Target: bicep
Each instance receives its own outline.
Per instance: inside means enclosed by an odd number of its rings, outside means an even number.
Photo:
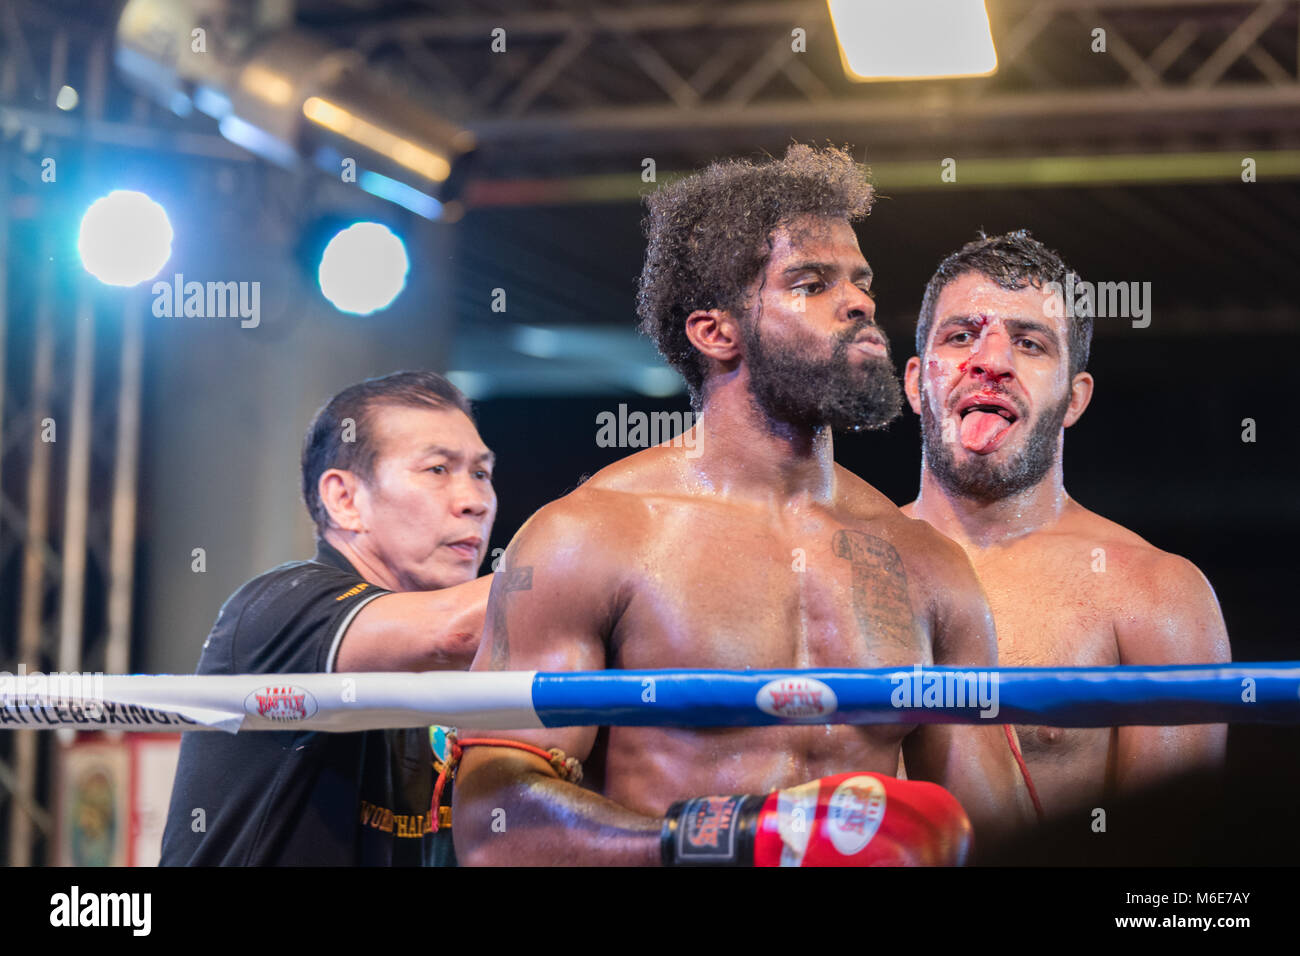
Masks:
[[[569,520],[538,521],[535,516],[511,544],[493,578],[482,638],[471,671],[584,671],[604,669],[610,595],[607,582],[595,568],[603,565],[584,543],[580,530]],[[558,747],[570,756],[585,760],[593,746],[598,727],[585,727],[493,733],[546,749]]]

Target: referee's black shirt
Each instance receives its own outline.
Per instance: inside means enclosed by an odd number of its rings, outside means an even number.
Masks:
[[[162,845],[161,865],[429,865],[449,850],[449,832],[436,839],[428,830],[433,778],[428,730],[397,729],[338,734],[311,731],[191,732],[184,734]],[[363,581],[343,555],[322,540],[313,560],[287,563],[245,583],[223,606],[198,661],[198,675],[331,672],[346,626],[365,604],[389,592]]]

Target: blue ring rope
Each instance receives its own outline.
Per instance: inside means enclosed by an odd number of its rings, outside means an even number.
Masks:
[[[736,671],[708,670],[560,672],[539,672],[533,681],[533,707],[547,727],[604,725],[626,726],[730,727],[783,724],[968,723],[1021,723],[1063,727],[1153,726],[1216,723],[1300,723],[1300,661],[1253,664],[1075,668],[1003,668],[984,670],[956,667]],[[760,691],[772,681],[815,681],[831,690],[837,702],[832,713],[767,713],[756,704]],[[996,714],[978,701],[982,674],[985,701],[991,701],[996,687]],[[964,707],[954,694],[959,685],[971,691]],[[954,692],[946,697],[939,691],[946,681]]]

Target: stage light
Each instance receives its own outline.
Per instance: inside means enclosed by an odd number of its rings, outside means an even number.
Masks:
[[[164,208],[142,192],[117,190],[97,200],[90,206],[82,220],[78,240],[78,249],[84,268],[106,285],[132,286],[156,276],[170,257],[173,231]]]
[[[124,0],[116,29],[115,60],[126,79],[156,102],[184,116],[193,109],[217,119],[221,134],[242,148],[285,168],[298,169],[325,148],[355,161],[357,169],[376,173],[361,186],[424,217],[449,222],[460,214],[454,203],[466,178],[475,135],[436,111],[430,102],[405,96],[355,49],[293,26],[292,3],[253,4],[262,12],[233,33],[201,55],[194,55],[192,34],[203,10],[230,6],[226,0]],[[328,173],[337,181],[340,169],[335,165]]]
[[[302,108],[303,115],[320,126],[376,152],[431,181],[440,182],[448,178],[452,167],[448,157],[437,153],[372,122],[324,98],[312,96],[305,101]],[[467,147],[472,144],[472,135],[463,131],[461,143]]]
[[[847,75],[854,80],[892,80],[987,75],[997,70],[997,58],[983,0],[827,0],[840,49],[842,62]]]
[[[322,293],[340,311],[364,315],[386,308],[404,288],[409,267],[409,261],[403,241],[382,224],[362,221],[342,230],[333,237],[324,250],[317,273]]]
[[[429,220],[437,220],[442,217],[444,206],[434,197],[397,180],[371,170],[363,170],[358,177],[358,185],[367,192],[378,197],[395,203]],[[331,170],[339,168],[336,160],[330,166]]]
[[[79,101],[79,96],[76,90],[69,86],[65,85],[61,87],[56,96],[55,104],[58,109],[68,111],[75,109]]]
[[[247,122],[232,113],[227,115],[218,123],[218,129],[222,136],[231,142],[267,160],[287,169],[295,169],[298,164],[298,155],[294,147],[278,139],[259,127]]]

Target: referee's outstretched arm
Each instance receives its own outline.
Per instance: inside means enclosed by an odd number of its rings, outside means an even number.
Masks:
[[[474,658],[483,628],[484,615],[493,575],[488,574],[469,582],[435,591],[417,591],[386,594],[368,603],[348,626],[339,647],[334,669],[340,672],[466,670]]]

